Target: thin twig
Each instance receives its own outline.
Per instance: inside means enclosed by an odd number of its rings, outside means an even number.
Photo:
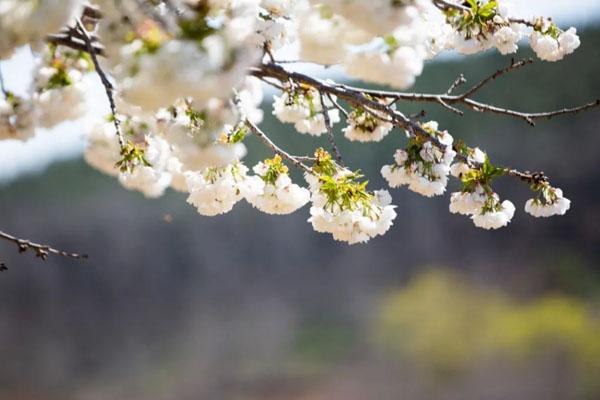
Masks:
[[[330,100],[335,107],[336,108],[343,114],[346,120],[349,118],[349,114],[330,94],[326,94],[328,99]]]
[[[480,90],[489,83],[505,74],[516,70],[522,67],[533,64],[533,59],[529,59],[521,60],[517,62],[513,59],[511,60],[511,64],[507,67],[503,69],[499,69],[491,75],[487,77],[477,84],[471,88],[460,95],[462,99],[468,98]]]
[[[0,231],[0,239],[11,242],[18,246],[18,249],[20,253],[31,251],[35,253],[35,255],[43,260],[46,260],[50,254],[75,259],[86,259],[89,257],[84,254],[72,253],[56,249],[47,245],[36,243],[29,240],[21,239],[7,233]]]
[[[454,3],[443,0],[433,0],[434,5],[440,9],[443,10],[454,9],[462,11],[470,11],[470,8],[461,4],[457,3]]]
[[[307,173],[312,173],[312,170],[304,164],[301,160],[310,160],[310,157],[300,157],[291,155],[277,146],[268,137],[258,126],[245,118],[244,123],[260,141],[274,153],[280,156],[284,159],[291,163],[298,168]]]
[[[334,133],[333,129],[333,125],[330,118],[328,109],[325,102],[323,93],[319,92],[320,101],[322,109],[322,113],[327,131],[327,135],[335,158],[340,165],[344,166],[343,159],[340,151],[339,150],[335,141]]]
[[[116,131],[119,143],[121,149],[123,149],[125,145],[125,141],[121,130],[119,117],[118,116],[116,104],[114,98],[114,88],[113,86],[102,69],[97,58],[97,56],[93,49],[90,37],[85,27],[79,18],[77,21],[77,26],[84,38],[87,48],[87,50],[91,57],[97,74],[98,75],[105,90],[110,106],[112,118]]]
[[[251,69],[250,73],[255,76],[273,78],[285,83],[291,79],[317,88],[321,88],[334,95],[341,98],[340,93],[346,96],[344,100],[362,103],[366,97],[374,98],[391,99],[393,104],[402,101],[433,103],[446,107],[448,105],[460,105],[478,113],[494,113],[520,119],[535,127],[535,120],[546,119],[577,113],[600,107],[600,99],[575,107],[537,113],[528,113],[500,107],[478,101],[459,95],[396,92],[394,91],[365,89],[341,84],[327,84],[299,73],[286,71],[280,66],[272,64],[265,64],[258,67]]]
[[[6,89],[3,75],[1,65],[0,63],[0,90],[3,94],[5,98],[7,98],[9,94],[8,90]]]
[[[460,86],[466,83],[467,81],[462,73],[459,76],[452,84],[449,88],[446,93],[446,95],[451,95],[454,91],[456,89]]]

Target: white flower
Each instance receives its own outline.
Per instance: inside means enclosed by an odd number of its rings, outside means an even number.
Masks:
[[[329,204],[326,196],[319,192],[313,192],[313,204],[310,210],[311,216],[308,221],[312,224],[314,230],[323,233],[330,233],[335,240],[347,242],[349,244],[364,243],[376,236],[385,234],[392,225],[396,216],[395,207],[389,204],[390,196],[387,191],[380,191],[374,193],[367,203],[356,204],[355,209],[344,209],[335,204]]]
[[[327,15],[316,8],[309,12],[303,13],[300,17],[299,25],[300,55],[303,60],[310,61],[326,65],[335,64],[342,62],[346,56],[350,45],[365,43],[371,39],[372,35],[358,28],[339,15]]]
[[[458,162],[451,165],[450,172],[451,175],[458,178],[472,170],[468,163],[463,162]],[[486,153],[477,147],[470,152],[469,157],[469,161],[479,164],[484,164],[486,157]]]
[[[86,89],[83,82],[84,74],[88,72],[91,65],[79,54],[69,50],[57,50],[50,54],[46,54],[36,62],[31,90],[31,100],[35,110],[36,125],[45,128],[51,128],[67,120],[76,120],[84,116],[87,110],[86,97]]]
[[[580,40],[577,34],[576,28],[572,27],[566,31],[560,34],[558,40],[561,50],[564,55],[568,55],[573,53],[580,45]]]
[[[83,0],[0,0],[0,24],[2,33],[0,37],[0,60],[9,57],[15,48],[27,44],[31,44],[35,46],[44,41],[47,35],[56,33],[74,17],[80,15]]]
[[[381,172],[382,175],[386,180],[391,188],[397,188],[405,185],[409,185],[414,179],[412,173],[402,166],[386,165],[382,167]]]
[[[526,212],[535,217],[548,217],[558,215],[565,215],[570,208],[571,202],[569,199],[563,197],[562,189],[548,187],[542,190],[542,199],[530,199],[526,202],[525,209]]]
[[[456,31],[452,34],[450,41],[450,47],[456,50],[460,53],[466,55],[470,55],[485,51],[493,47],[494,43],[489,40],[483,40],[477,37],[471,37],[467,39],[463,33]]]
[[[101,122],[97,121],[92,124],[92,127],[88,135],[88,144],[84,152],[85,161],[90,165],[100,171],[108,175],[115,176],[119,174],[116,164],[120,159],[120,148],[116,132],[115,126],[111,123],[104,121]]]
[[[555,39],[548,35],[535,31],[534,31],[530,38],[530,43],[532,48],[536,54],[541,60],[548,61],[558,61],[562,59],[563,55],[560,49],[559,42]]]
[[[289,91],[284,91],[280,97],[274,95],[273,109],[273,113],[281,122],[294,124],[295,128],[299,133],[317,136],[327,132],[327,127],[325,121],[324,114],[319,92],[314,89],[303,90],[303,89]],[[339,110],[335,109],[331,109],[334,105],[328,98],[324,98],[323,102],[328,109],[329,123],[334,124],[340,122]]]
[[[514,53],[519,49],[517,44],[521,37],[521,34],[518,26],[504,26],[498,30],[494,33],[493,38],[494,45],[498,50],[501,54],[505,55]]]
[[[246,75],[247,69],[255,62],[258,50],[253,47],[231,48],[223,35],[216,34],[203,39],[201,49],[196,42],[183,40],[170,40],[163,44],[157,51],[146,54],[130,49],[136,42],[125,47],[122,54],[123,62],[114,70],[121,83],[121,91],[124,99],[149,111],[172,104],[179,98],[192,97],[200,108],[204,107],[209,100],[216,97],[227,98],[231,93],[231,89],[239,85]],[[227,63],[234,60],[231,64]]]
[[[458,162],[453,164],[452,164],[450,168],[450,174],[454,177],[459,178],[463,175],[469,172],[471,169],[468,164],[462,162]]]
[[[404,89],[414,84],[416,77],[421,74],[424,66],[424,55],[417,52],[413,47],[403,46],[396,49],[391,55],[387,52],[379,50],[368,50],[356,52],[349,55],[344,63],[346,71],[350,76],[369,82],[392,86],[400,89]]]
[[[352,141],[367,142],[379,142],[386,136],[387,136],[394,126],[393,124],[384,120],[385,116],[369,110],[363,109],[355,110],[350,113],[347,121],[349,125],[342,130],[346,138]]]
[[[282,123],[295,123],[310,116],[310,109],[306,105],[303,97],[300,97],[296,100],[291,96],[289,92],[284,91],[281,96],[273,95],[273,113]],[[302,96],[302,94],[298,95]]]
[[[292,213],[302,207],[310,201],[310,191],[297,185],[292,182],[287,173],[280,173],[273,183],[265,180],[269,168],[266,164],[261,162],[253,168],[257,176],[249,178],[254,181],[257,189],[256,196],[251,196],[247,197],[247,201],[260,211],[270,214],[281,215]]]
[[[312,205],[310,211],[311,216],[308,221],[317,232],[330,233],[335,240],[348,242],[350,244],[363,243],[378,235],[383,235],[391,226],[396,216],[395,207],[391,205],[391,196],[386,190],[368,192],[359,180],[362,176],[345,169],[338,169],[334,176],[305,174],[305,178],[309,185],[312,195]]]
[[[456,214],[469,215],[473,215],[482,209],[487,198],[482,188],[479,184],[474,192],[456,192],[451,195],[450,207],[449,208],[451,213]]]
[[[0,99],[0,140],[13,139],[25,141],[33,137],[35,133],[34,118],[34,111],[31,102],[16,96],[11,99]]]
[[[398,27],[405,25],[412,25],[416,21],[421,19],[427,10],[428,2],[420,0],[408,2],[400,2],[385,0],[373,0],[369,1],[359,0],[336,0],[316,1],[313,3],[320,3],[325,5],[331,10],[347,19],[354,25],[368,32],[373,36],[380,36],[388,34]]]
[[[230,124],[235,123],[238,117],[236,111],[224,100],[214,98],[209,101],[204,109],[196,110],[194,104],[178,100],[172,108],[160,110],[155,116],[159,131],[172,147],[172,152],[182,165],[182,173],[188,170],[198,171],[208,167],[217,167],[224,166],[242,158],[246,155],[246,146],[242,143],[227,144],[219,141],[220,137],[231,130]],[[252,103],[248,97],[245,104]]]
[[[168,162],[171,157],[170,152],[169,145],[164,139],[157,137],[147,136],[144,151],[144,158],[151,165],[138,165],[131,171],[127,171],[119,173],[119,182],[127,189],[142,192],[147,198],[156,198],[162,196],[167,187],[171,184],[172,176],[168,169]]]
[[[531,46],[539,58],[546,61],[557,61],[562,60],[565,56],[574,52],[580,45],[580,41],[575,28],[569,28],[568,30],[560,33],[557,39],[553,38],[550,33],[546,33],[535,31],[531,35],[530,40]]]
[[[434,146],[432,142],[428,141],[422,144],[414,139],[409,140],[410,152],[398,150],[395,155],[395,164],[382,167],[381,174],[392,188],[408,185],[409,189],[427,197],[439,196],[445,192],[448,181],[448,176],[451,170],[450,166],[457,153],[452,149],[453,137],[447,132],[439,132],[437,122],[431,121],[421,125],[421,128],[437,139],[444,150],[442,151],[438,146]],[[415,151],[419,155],[409,158],[409,153],[414,155]]]
[[[514,204],[508,200],[504,200],[501,204],[497,204],[495,208],[491,210],[486,210],[485,208],[471,217],[475,226],[489,230],[498,229],[507,226],[514,216],[515,208]]]
[[[232,210],[233,206],[244,197],[250,198],[256,195],[257,188],[248,179],[247,174],[248,168],[239,162],[219,168],[208,168],[201,172],[185,172],[188,187],[189,195],[187,202],[195,206],[201,215],[209,216],[213,216],[226,213]]]
[[[322,112],[316,114],[309,118],[301,120],[295,123],[294,126],[297,132],[304,134],[308,134],[314,136],[319,136],[328,131],[328,128],[326,123],[325,118]],[[331,110],[328,111],[330,123],[333,124],[340,122],[339,110]]]

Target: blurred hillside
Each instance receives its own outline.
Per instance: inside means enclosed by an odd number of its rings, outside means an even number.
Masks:
[[[515,308],[544,296],[559,296],[582,313],[582,325],[559,338],[559,344],[586,341],[586,349],[599,346],[596,333],[600,287],[600,233],[599,112],[540,122],[535,130],[520,121],[468,112],[462,117],[428,106],[428,118],[437,120],[456,137],[488,150],[493,161],[525,170],[543,169],[574,203],[567,216],[546,220],[529,218],[521,209],[529,194],[526,187],[507,178],[498,185],[499,194],[515,202],[518,212],[508,228],[493,233],[476,229],[468,218],[448,214],[448,197],[428,200],[405,190],[392,190],[399,216],[389,234],[366,245],[350,247],[311,230],[306,209],[286,217],[265,216],[242,202],[229,215],[213,218],[200,217],[181,194],[171,192],[155,202],[121,188],[116,180],[101,175],[79,161],[55,165],[42,176],[29,177],[0,189],[0,219],[3,230],[64,248],[89,253],[91,260],[81,263],[53,258],[44,263],[16,252],[9,244],[0,244],[1,258],[11,268],[0,277],[0,399],[345,399],[398,399],[401,390],[407,399],[483,398],[546,399],[600,398],[600,393],[577,378],[598,370],[579,356],[585,349],[574,352],[577,363],[566,362],[572,352],[542,351],[513,369],[513,363],[477,354],[485,368],[466,371],[450,362],[452,373],[432,376],[410,369],[396,358],[417,356],[400,352],[388,342],[374,344],[382,298],[405,288],[426,266],[439,265],[459,272],[471,285],[485,288],[468,294],[469,305],[499,291],[513,300],[502,311],[527,331],[531,329]],[[582,32],[582,49],[561,63],[549,64],[539,62],[490,85],[479,98],[520,110],[541,111],[582,103],[600,97],[600,29]],[[464,62],[437,63],[428,66],[415,91],[444,91],[461,72],[474,84],[510,60],[487,54]],[[350,144],[340,137],[339,143],[347,163],[366,172],[373,189],[384,186],[378,172],[402,143],[401,135],[392,135],[377,145]],[[314,139],[296,134],[272,119],[269,110],[263,127],[278,144],[299,154],[315,148]],[[269,154],[250,137],[248,165]],[[398,309],[417,307],[428,291],[413,290],[413,303],[394,303]],[[393,328],[395,319],[405,321],[403,313],[390,311],[392,342],[407,339]],[[549,397],[545,383],[563,375],[561,389]],[[420,111],[419,104],[398,104],[404,112]],[[447,330],[454,340],[462,340],[465,330]],[[474,324],[463,328],[476,336],[483,325]],[[438,315],[452,315],[461,309],[449,308]],[[329,392],[332,387],[347,388],[348,392]],[[412,332],[429,329],[415,323]],[[494,388],[494,396],[485,397],[485,389]],[[473,357],[468,349],[456,357]],[[568,308],[555,319],[571,314]],[[434,325],[442,334],[447,328]]]

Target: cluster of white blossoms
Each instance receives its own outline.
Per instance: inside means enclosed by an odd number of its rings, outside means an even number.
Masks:
[[[566,31],[562,31],[553,24],[545,20],[541,25],[540,29],[533,32],[531,38],[531,47],[539,58],[543,60],[552,62],[562,60],[565,56],[573,53],[580,45],[580,41],[575,28],[571,27]]]
[[[209,100],[216,97],[227,98],[232,94],[228,89],[236,87],[244,81],[248,68],[260,61],[262,42],[275,39],[258,35],[257,21],[264,21],[260,16],[269,19],[271,14],[259,7],[260,1],[217,1],[199,2],[175,1],[173,5],[182,11],[176,18],[163,6],[156,7],[155,12],[162,16],[165,25],[176,27],[177,36],[173,36],[163,25],[148,19],[133,22],[133,30],[111,29],[110,21],[100,21],[100,30],[108,31],[111,37],[109,53],[115,54],[113,73],[120,81],[121,94],[126,101],[149,111],[168,106],[180,98],[193,97],[197,107],[203,108]],[[139,5],[129,4],[131,8],[140,12]],[[147,87],[153,87],[152,91],[148,92]],[[263,30],[271,31],[264,26]]]
[[[41,45],[48,34],[58,33],[59,30],[80,14],[83,0],[0,0],[0,60],[10,57],[16,48],[28,44],[36,48]]]
[[[451,213],[470,216],[476,226],[485,229],[498,229],[507,225],[512,220],[515,210],[513,203],[508,200],[501,202],[498,195],[490,190],[481,185],[477,184],[473,189],[460,192],[456,192],[452,194],[449,208]]]
[[[312,193],[312,203],[309,221],[315,231],[323,233],[330,233],[335,240],[346,242],[350,244],[364,243],[377,236],[385,234],[391,227],[396,216],[395,206],[391,205],[392,198],[386,190],[371,192],[367,191],[365,182],[360,182],[361,175],[339,167],[334,164],[329,154],[319,149],[316,153],[317,160],[311,173],[306,173],[305,177]]]
[[[478,148],[465,150],[466,160],[454,163],[451,167],[451,174],[455,177],[461,179],[465,188],[459,192],[452,193],[449,207],[450,213],[470,216],[475,226],[485,229],[498,229],[507,225],[513,218],[515,211],[515,205],[508,200],[500,201],[499,195],[493,191],[490,184],[494,177],[502,175],[505,170],[492,166],[486,154]],[[472,165],[477,165],[476,170]]]
[[[348,126],[343,129],[344,135],[349,141],[368,142],[379,142],[391,132],[394,126],[384,114],[380,112],[371,110],[364,108],[355,108],[349,114],[347,120]],[[390,108],[395,109],[394,104]]]
[[[525,35],[523,20],[514,18],[510,2],[486,1],[473,1],[477,5],[468,12],[460,12],[456,10],[447,13],[447,21],[454,29],[451,37],[446,47],[455,49],[463,54],[474,54],[495,47],[502,55],[517,53],[518,43]],[[533,28],[529,36],[530,45],[540,59],[546,61],[559,61],[569,54],[573,53],[581,44],[574,27],[564,31],[560,30],[550,19],[540,18],[531,21],[527,21],[526,25]]]
[[[121,148],[112,121],[96,122],[91,130],[84,156],[87,163],[102,172],[113,176],[117,176],[120,183],[127,189],[138,191],[148,198],[154,198],[162,196],[171,183],[173,178],[169,170],[171,155],[171,150],[168,142],[159,136],[155,135],[157,125],[150,119],[143,119],[136,116],[118,115],[126,142],[125,146]]]
[[[407,185],[410,190],[427,197],[439,196],[445,193],[452,162],[457,153],[452,149],[453,138],[447,131],[439,132],[437,122],[431,121],[421,125],[422,131],[436,140],[437,144],[422,135],[418,135],[410,138],[408,146],[406,150],[401,149],[397,150],[394,156],[395,163],[391,165],[385,165],[381,171],[382,176],[387,180],[390,187],[395,188]]]
[[[30,102],[11,93],[3,99],[0,99],[0,140],[13,139],[24,141],[29,139],[34,136],[35,132],[34,115],[34,111]]]
[[[554,188],[547,184],[543,184],[537,188],[538,198],[530,199],[526,202],[525,209],[526,212],[535,217],[549,217],[557,215],[564,215],[570,208],[571,201],[563,196],[562,190],[558,188]]]
[[[169,108],[161,109],[155,114],[160,134],[171,144],[174,156],[180,160],[186,170],[198,170],[211,166],[222,166],[246,155],[246,147],[241,143],[224,143],[222,139],[223,133],[230,131],[232,126],[236,124],[239,118],[239,112],[229,101],[219,98],[213,98],[207,101],[205,108],[198,108],[192,99],[178,100]],[[244,85],[238,88],[238,99],[245,115],[252,123],[259,123],[264,115],[258,107],[262,100],[262,90],[256,78],[249,77],[245,81]]]
[[[330,233],[334,239],[352,244],[365,242],[388,231],[397,215],[387,190],[368,191],[361,175],[335,162],[330,154],[319,148],[313,158],[292,156],[263,140],[278,155],[255,165],[253,176],[241,161],[248,151],[242,140],[262,121],[263,82],[269,82],[283,91],[273,98],[273,114],[283,123],[292,124],[298,133],[317,136],[333,132],[334,125],[346,119],[342,132],[349,141],[380,142],[398,125],[389,118],[397,106],[384,95],[361,93],[352,100],[330,81],[323,94],[308,80],[266,74],[289,44],[298,49],[301,60],[325,65],[338,64],[349,77],[402,89],[412,86],[427,61],[446,49],[469,55],[494,48],[502,54],[516,53],[520,40],[529,35],[531,46],[541,60],[559,61],[581,45],[575,29],[562,30],[546,17],[529,21],[515,18],[507,1],[476,0],[439,2],[428,0],[179,0],[167,1],[97,0],[103,17],[83,15],[84,0],[0,0],[0,61],[11,57],[19,46],[28,45],[37,59],[29,92],[20,98],[3,87],[0,102],[0,139],[26,140],[34,136],[36,127],[50,128],[61,122],[86,117],[89,128],[85,160],[95,168],[118,179],[122,186],[151,198],[161,197],[169,188],[189,194],[187,201],[203,215],[212,216],[229,212],[242,198],[259,210],[271,214],[290,214],[311,202],[309,221],[316,231]],[[384,165],[380,172],[392,188],[403,186],[428,198],[445,194],[450,174],[462,181],[464,190],[451,194],[450,212],[470,216],[476,226],[492,230],[508,225],[516,209],[509,200],[502,201],[490,186],[495,178],[508,174],[507,169],[494,167],[482,150],[465,147],[433,121],[407,126],[408,147],[396,151],[393,165]],[[87,114],[84,76],[94,69],[94,60],[85,51],[71,50],[88,44],[73,25],[80,15],[92,41],[101,45],[100,62],[115,88],[105,87],[118,110],[109,117]],[[531,180],[532,190],[538,195],[525,204],[526,213],[540,217],[565,214],[571,202],[544,180]],[[284,161],[303,168],[309,189],[293,183]],[[61,32],[68,44],[41,46],[48,35]],[[306,160],[315,161],[312,167],[303,164]],[[332,91],[343,100],[341,106]]]
[[[260,188],[256,196],[247,198],[248,202],[261,211],[270,214],[280,215],[289,214],[294,212],[308,203],[311,197],[309,190],[301,187],[293,183],[289,176],[287,167],[282,164],[281,156],[275,156],[274,158],[257,164],[253,169],[256,175],[250,178],[255,181],[254,187]]]
[[[294,124],[295,129],[300,133],[315,136],[319,136],[327,132],[328,128],[325,119],[324,112],[328,114],[330,124],[334,124],[340,122],[339,110],[334,108],[334,104],[335,98],[330,99],[324,95],[322,102],[319,92],[313,88],[305,88],[295,87],[285,91],[279,96],[274,95],[273,108],[273,113],[281,122]],[[324,110],[323,105],[325,106],[326,110]]]
[[[451,28],[451,34],[448,39],[446,46],[466,55],[478,53],[495,47],[502,55],[515,53],[518,49],[518,43],[523,36],[521,25],[511,22],[511,4],[507,2],[485,1],[478,1],[476,7],[467,12],[460,12],[456,10],[447,13],[447,21]]]
[[[83,80],[85,74],[93,70],[93,64],[85,53],[61,50],[51,46],[46,55],[37,61],[39,65],[35,68],[31,101],[37,112],[36,121],[38,126],[45,128],[50,128],[66,120],[76,120],[82,117],[86,112],[85,91]]]
[[[145,196],[149,198],[156,198],[162,196],[171,183],[172,175],[168,169],[170,157],[170,153],[169,144],[162,138],[155,136],[145,136],[145,142],[140,145],[143,150],[143,159],[136,165],[132,168],[122,170],[119,176],[119,182],[127,189],[141,192]]]
[[[85,53],[78,51],[67,50],[50,45],[35,61],[33,72],[33,80],[24,96],[18,96],[11,92],[6,91],[4,98],[0,100],[0,138],[26,141],[34,136],[36,128],[51,128],[67,120],[76,120],[82,118],[86,115],[86,108],[85,89],[83,80],[86,73],[90,72],[93,67]]]
[[[247,174],[248,168],[241,163],[237,162],[223,167],[215,167],[208,168],[200,172],[193,172],[189,171],[185,173],[189,194],[187,202],[195,206],[201,215],[209,216],[213,216],[226,213],[232,210],[235,204],[245,197],[250,198],[256,197],[260,192],[260,186],[256,184],[256,181],[249,179]]]

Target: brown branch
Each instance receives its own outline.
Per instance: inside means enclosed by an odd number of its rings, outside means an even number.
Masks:
[[[518,69],[525,66],[533,64],[533,59],[529,58],[531,59],[522,60],[515,62],[514,58],[511,60],[511,64],[507,67],[503,69],[499,69],[491,75],[487,77],[477,84],[459,96],[464,99],[468,98],[480,90],[489,83],[505,74],[509,73]]]
[[[463,11],[470,11],[470,8],[461,4],[449,2],[450,1],[440,0],[433,0],[434,5],[440,9],[440,10],[444,11],[452,9]]]
[[[312,170],[301,161],[307,161],[312,159],[308,157],[303,157],[295,156],[291,155],[274,144],[262,130],[255,124],[251,122],[246,118],[243,122],[259,140],[275,154],[279,155],[284,159],[303,171],[308,173],[312,173]]]
[[[0,239],[11,242],[18,246],[19,253],[23,253],[27,251],[31,251],[35,253],[36,257],[46,260],[50,254],[75,259],[86,259],[89,257],[84,254],[72,253],[56,249],[48,245],[36,243],[29,240],[21,239],[7,233],[0,231]]]
[[[459,76],[452,84],[449,88],[446,93],[446,95],[451,95],[454,91],[456,89],[460,86],[466,83],[467,81],[462,73]]]
[[[0,90],[6,99],[9,95],[9,91],[6,88],[2,71],[1,66],[0,67]]]
[[[281,82],[290,82],[309,86],[324,94],[337,97],[356,107],[362,107],[380,119],[380,112],[389,117],[391,122],[407,131],[414,136],[419,136],[429,141],[435,146],[443,150],[447,147],[442,144],[421,127],[421,125],[397,110],[393,109],[388,105],[372,99],[394,98],[394,95],[405,95],[392,92],[363,90],[344,85],[321,81],[300,73],[288,71],[279,65],[271,64],[264,64],[251,70],[251,74],[260,78],[268,78],[275,79]],[[473,105],[474,108],[487,107],[489,112],[510,113],[519,114],[515,111],[506,110],[476,102],[470,99],[462,99],[458,96],[432,95],[433,101],[437,103],[444,102],[448,99],[455,99],[454,103],[460,102],[466,104]],[[520,172],[514,169],[505,168],[506,175],[515,177],[530,184],[546,179],[543,173]],[[554,115],[558,115],[558,111],[549,113],[527,114],[527,118],[531,118],[531,122],[536,118],[550,118]],[[467,163],[475,168],[481,168],[481,165],[471,162],[468,158],[459,153],[455,160]],[[580,111],[599,105],[600,101],[576,108]],[[566,109],[559,112],[563,114],[578,112],[573,109]],[[430,96],[428,95],[413,95],[417,96]],[[493,80],[494,78],[489,79],[485,81]]]
[[[376,90],[364,89],[348,85],[336,84],[336,88],[344,91],[348,93],[360,93],[371,97],[393,99],[393,104],[399,101],[430,103],[434,103],[447,108],[448,105],[460,105],[476,112],[483,113],[492,113],[511,117],[523,120],[533,127],[536,120],[549,119],[559,116],[574,114],[600,107],[600,99],[578,106],[545,112],[531,113],[524,112],[496,106],[478,101],[471,98],[459,95],[417,93],[411,93],[382,90]],[[486,84],[492,80],[486,80]]]
[[[120,126],[120,121],[118,116],[116,104],[114,98],[114,88],[107,76],[102,69],[99,63],[96,53],[94,52],[92,42],[89,34],[79,18],[77,21],[77,28],[83,36],[87,47],[87,51],[92,59],[96,72],[100,79],[103,86],[104,86],[111,110],[112,118],[118,139],[121,150],[125,145],[125,141]]]
[[[334,156],[340,165],[344,165],[341,153],[339,150],[335,140],[333,128],[329,114],[329,109],[328,109],[324,100],[324,96],[322,92],[319,92],[320,103],[322,108],[322,113],[327,132],[328,139],[333,152]],[[327,96],[331,97],[328,93]]]

